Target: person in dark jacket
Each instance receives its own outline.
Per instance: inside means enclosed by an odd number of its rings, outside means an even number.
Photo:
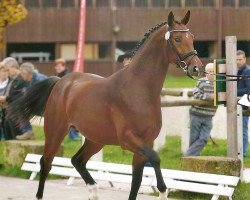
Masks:
[[[60,77],[60,78],[64,76],[69,73],[69,69],[67,68],[65,59],[61,58],[59,58],[55,60],[55,66],[56,76]]]
[[[237,53],[237,66],[238,70],[237,75],[250,76],[250,68],[246,63],[246,56],[244,51],[240,50],[238,50]],[[245,159],[248,149],[248,125],[249,117],[243,115],[243,155]],[[250,91],[250,80],[246,80],[246,79],[244,80],[238,80],[237,83],[237,96],[240,97],[244,95],[244,94],[248,94]],[[243,109],[248,109],[244,107],[243,107]]]
[[[18,96],[25,92],[29,86],[28,82],[24,81],[20,73],[19,65],[17,61],[13,58],[11,57],[7,57],[2,62],[4,66],[8,68],[9,72],[9,76],[13,79],[9,92],[10,93],[6,96],[0,96],[0,103],[5,103],[9,104],[18,98]],[[31,124],[28,122],[23,124],[19,127],[17,127],[17,123],[14,122],[10,119],[6,118],[5,123],[5,132],[4,130],[6,140],[15,139],[19,139],[23,140],[30,139],[34,139],[35,137],[32,128]],[[22,113],[20,113],[19,120],[22,118]]]

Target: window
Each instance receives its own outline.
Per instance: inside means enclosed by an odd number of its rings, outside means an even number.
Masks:
[[[85,59],[88,60],[93,60],[104,59],[108,57],[109,53],[109,47],[108,43],[86,43],[85,46],[84,51],[85,55]]]
[[[108,57],[108,43],[86,43],[84,47],[84,58],[87,60],[94,60],[103,59]],[[60,47],[60,57],[61,57],[67,60],[75,60],[75,57],[77,46],[76,44],[61,44]]]
[[[225,7],[235,7],[235,0],[223,0],[222,5]]]
[[[75,1],[73,0],[61,0],[61,7],[75,7]]]
[[[43,7],[57,7],[57,0],[43,0]]]
[[[164,4],[165,0],[152,0],[152,7],[164,7]]]
[[[239,7],[249,7],[250,5],[250,0],[239,0]]]
[[[93,5],[92,0],[86,0],[86,6],[89,7],[93,7]],[[79,0],[79,4],[78,4],[80,7],[80,0]]]
[[[84,48],[85,58],[87,60],[97,60],[98,58],[99,51],[98,46],[98,44],[94,43],[93,44],[89,43],[87,43]]]
[[[99,55],[98,53],[99,59],[104,59],[109,57],[109,49],[110,45],[107,43],[99,43]]]
[[[138,7],[147,7],[147,0],[135,0],[135,6]]]
[[[131,0],[116,0],[116,3],[117,7],[131,7]]]
[[[49,60],[54,60],[55,58],[55,44],[53,43],[8,43],[7,46],[7,54],[9,57],[11,53],[32,53],[36,54],[43,53],[48,53],[49,55]],[[27,60],[38,61],[39,59],[39,57],[35,57],[31,56],[33,57],[23,57],[23,61],[29,61]]]
[[[198,5],[198,4],[197,0],[186,0],[185,5],[187,7],[197,7]]]
[[[117,42],[117,48],[123,51],[130,50],[134,49],[136,46],[138,42],[139,41],[130,41],[128,42]]]
[[[202,0],[202,6],[207,7],[211,7],[215,6],[214,3],[216,2],[213,0]]]
[[[169,0],[169,7],[181,7],[181,0]]]
[[[208,58],[209,56],[209,43],[211,42],[205,41],[195,41],[194,44],[194,48],[197,50],[199,58],[200,57],[204,57]]]
[[[109,4],[109,0],[97,0],[96,3],[96,7],[109,7],[110,5]]]
[[[39,0],[25,0],[25,5],[27,8],[40,7],[39,4]]]
[[[248,41],[237,41],[237,50],[243,50],[245,52],[246,56],[246,57],[250,57],[250,42]],[[226,49],[225,45],[225,41],[223,41],[222,44],[222,56],[225,57],[226,57],[225,54]]]
[[[67,60],[75,60],[76,46],[76,44],[61,44],[60,47],[60,57],[61,57]]]

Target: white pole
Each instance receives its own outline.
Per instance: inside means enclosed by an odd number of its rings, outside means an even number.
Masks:
[[[227,151],[228,157],[232,157],[236,158],[238,157],[238,153],[237,132],[237,83],[234,81],[229,81],[227,82],[226,83],[226,92],[227,90],[226,96],[227,104],[226,102],[227,108]],[[226,36],[226,74],[231,75],[236,75],[237,73],[236,56],[236,43],[237,41],[236,36]]]

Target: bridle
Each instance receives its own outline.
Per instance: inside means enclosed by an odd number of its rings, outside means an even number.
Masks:
[[[165,37],[165,38],[167,41],[167,43],[172,51],[174,52],[178,59],[178,64],[181,69],[183,69],[184,73],[188,76],[193,79],[193,77],[189,72],[188,67],[192,59],[195,55],[198,55],[197,51],[195,50],[188,52],[183,55],[182,55],[178,52],[176,48],[173,44],[171,38],[171,33],[174,32],[189,32],[189,29],[174,29],[176,30],[171,30],[166,32]],[[188,63],[186,63],[185,59],[189,57],[192,56]]]

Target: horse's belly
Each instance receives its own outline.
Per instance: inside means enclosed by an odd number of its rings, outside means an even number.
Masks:
[[[94,118],[92,119],[83,117],[81,121],[83,123],[75,123],[76,128],[88,139],[95,142],[103,144],[118,144],[118,140],[116,132],[112,122],[107,119],[108,117],[107,118],[101,117]]]

